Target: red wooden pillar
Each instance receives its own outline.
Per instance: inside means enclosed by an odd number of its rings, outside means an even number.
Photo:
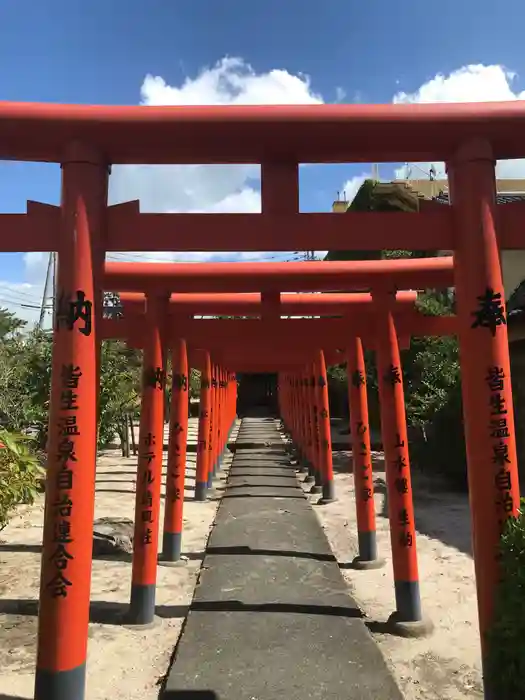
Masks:
[[[187,348],[185,339],[179,339],[172,349],[172,394],[170,410],[169,438],[163,536],[162,559],[170,562],[179,560],[181,555],[183,524],[183,509],[185,485],[188,421],[188,369]]]
[[[349,343],[347,357],[347,367],[353,466],[354,486],[356,506],[359,554],[353,561],[353,567],[361,569],[378,568],[384,564],[383,560],[378,559],[377,552],[376,525],[370,431],[368,409],[366,377],[366,371],[362,343],[360,338],[354,336]]]
[[[288,432],[290,443],[290,449],[293,454],[294,449],[296,429],[295,399],[293,386],[294,384],[294,374],[289,372],[286,379],[287,383],[287,394],[288,416]]]
[[[289,374],[290,414],[290,432],[292,453],[295,453],[296,445],[298,438],[298,425],[297,402],[296,388],[297,376],[295,372]]]
[[[217,438],[217,450],[215,467],[217,474],[220,470],[222,465],[222,457],[224,446],[224,430],[225,432],[224,417],[225,413],[224,411],[225,405],[224,405],[223,372],[222,366],[218,365],[217,368],[217,397],[218,415]]]
[[[303,441],[304,437],[303,404],[301,398],[301,385],[302,377],[301,372],[294,372],[294,382],[293,386],[294,394],[296,418],[296,429],[295,452],[300,465],[303,458]]]
[[[299,387],[300,379],[300,375],[298,372],[294,372],[294,380],[293,387],[295,407],[296,423],[296,448],[299,453],[301,449],[302,433],[302,407],[300,397]]]
[[[286,431],[291,438],[293,430],[292,413],[291,381],[290,373],[286,373],[283,378],[285,414],[286,418],[285,423],[285,427]]]
[[[295,427],[295,432],[294,441],[298,444],[300,440],[301,421],[300,404],[300,399],[298,391],[299,375],[297,371],[294,371],[292,378],[292,388],[294,405]]]
[[[288,389],[288,375],[282,371],[279,375],[278,384],[279,407],[283,432],[287,435],[290,433],[289,422],[289,412]]]
[[[200,400],[199,413],[196,475],[195,496],[195,500],[200,501],[205,501],[207,496],[208,480],[209,445],[211,402],[211,364],[209,351],[203,352],[203,362],[201,370]]]
[[[215,403],[216,415],[215,440],[214,463],[213,467],[214,475],[216,475],[219,468],[220,441],[221,429],[220,430],[221,419],[220,384],[220,365],[215,365]]]
[[[154,621],[160,513],[160,504],[164,435],[165,359],[162,343],[163,327],[168,308],[168,298],[149,295],[146,298],[146,333],[144,339],[142,379],[142,388],[136,496],[135,503],[135,523],[133,549],[132,578],[131,597],[128,618],[129,623],[139,625],[148,625]]]
[[[295,373],[290,373],[289,378],[289,389],[290,411],[290,424],[292,445],[296,445],[295,444],[297,437],[297,406],[295,390],[296,377]]]
[[[62,168],[62,197],[57,279],[57,304],[54,329],[53,365],[47,465],[46,498],[40,590],[35,691],[35,700],[84,699],[85,683],[91,576],[97,425],[97,327],[95,309],[101,291],[95,283],[103,271],[98,269],[104,237],[108,174],[108,166],[88,149],[76,146],[70,149]]]
[[[217,434],[218,413],[217,398],[217,367],[215,363],[212,363],[211,368],[210,393],[210,422],[208,448],[208,464],[207,487],[212,489],[213,485],[213,479],[216,473],[216,462],[217,446],[216,442]]]
[[[307,459],[306,455],[307,445],[307,412],[305,403],[306,377],[302,369],[298,374],[297,396],[300,419],[300,450],[301,466],[305,463]]]
[[[315,466],[318,459],[317,430],[317,424],[315,390],[315,377],[312,370],[312,363],[307,365],[306,374],[306,404],[308,408],[309,416],[309,432],[310,448],[308,462],[308,472],[306,480],[312,483],[315,479]]]
[[[393,562],[396,608],[389,621],[400,634],[425,635],[430,629],[429,623],[423,621],[421,606],[413,503],[403,384],[398,340],[392,310],[396,294],[375,293],[374,298],[377,304],[377,366],[381,419],[382,438],[384,449],[392,555]]]
[[[226,423],[227,421],[227,432],[226,443],[227,445],[235,426],[236,410],[236,406],[233,395],[232,378],[231,372],[227,369],[225,369],[224,382],[225,380],[225,397],[227,416]]]
[[[309,366],[309,392],[312,409],[313,429],[313,463],[306,480],[313,485],[309,491],[311,494],[322,493],[323,486],[322,467],[322,450],[320,434],[320,406],[318,386],[319,379],[316,367],[316,363],[312,362]]]
[[[291,379],[289,373],[283,373],[282,385],[284,412],[283,416],[284,428],[287,436],[291,439],[293,429],[292,420],[292,409],[291,411],[292,401],[290,391],[290,385]]]
[[[287,437],[290,435],[290,417],[289,408],[288,385],[288,373],[280,372],[278,376],[278,390],[279,410],[281,421],[281,429]]]
[[[220,393],[221,415],[221,433],[220,437],[221,447],[221,451],[218,466],[219,471],[222,467],[222,460],[225,452],[228,446],[228,442],[230,431],[230,424],[228,410],[227,379],[227,373],[224,367],[221,366],[220,371]]]
[[[312,400],[312,394],[310,386],[311,379],[308,365],[301,374],[301,396],[300,400],[304,413],[305,439],[305,447],[304,458],[300,471],[307,475],[304,480],[307,484],[310,480],[308,475],[313,472],[315,458],[314,411],[315,405]]]
[[[281,372],[278,372],[277,377],[277,407],[278,413],[281,423],[281,427],[284,427],[285,423],[285,419],[284,415],[285,413],[283,403],[282,380],[283,376]]]
[[[318,405],[319,434],[320,442],[320,468],[322,479],[322,497],[318,503],[321,504],[327,504],[336,501],[333,476],[331,432],[327,377],[325,360],[323,351],[319,351],[316,363],[317,379]]]
[[[455,226],[455,257],[457,311],[460,322],[460,348],[464,420],[479,619],[483,659],[487,652],[486,634],[490,629],[493,617],[495,593],[499,575],[498,555],[501,530],[506,520],[517,515],[520,501],[505,300],[496,227],[497,217],[496,206],[495,165],[490,144],[474,140],[462,148],[448,168]]]
[[[312,427],[308,391],[308,374],[306,368],[301,370],[298,390],[299,394],[299,399],[302,415],[302,430],[303,434],[302,455],[302,460],[299,466],[300,471],[308,473],[311,462],[311,444]]]
[[[230,373],[230,391],[231,397],[230,401],[231,421],[231,430],[235,429],[235,423],[237,419],[237,385],[236,376],[234,373]]]

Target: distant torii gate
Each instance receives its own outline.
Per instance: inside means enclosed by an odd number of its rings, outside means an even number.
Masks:
[[[422,618],[415,546],[415,534],[403,394],[400,372],[397,327],[403,333],[418,335],[457,333],[456,317],[424,317],[409,306],[396,300],[394,291],[402,286],[423,287],[430,276],[434,289],[451,286],[453,266],[450,257],[419,260],[367,261],[330,264],[253,264],[241,267],[229,264],[191,266],[178,264],[148,265],[128,263],[106,264],[104,287],[121,295],[122,307],[133,313],[130,317],[106,322],[107,332],[145,347],[149,357],[148,338],[154,323],[168,346],[182,337],[191,346],[213,350],[219,340],[222,351],[227,343],[230,354],[241,338],[244,352],[250,355],[264,350],[268,354],[282,350],[305,352],[319,338],[324,347],[336,351],[357,337],[374,346],[379,335],[379,371],[382,378],[390,372],[391,392],[382,391],[383,418],[387,459],[400,459],[408,475],[405,494],[395,493],[396,475],[389,479],[389,498],[406,514],[407,522],[400,524],[397,514],[391,517],[392,543],[396,573],[396,622],[401,625],[409,624],[414,634],[417,626],[426,631]],[[224,288],[237,293],[259,288],[263,290],[258,300],[253,297],[243,299],[245,310],[264,318],[243,320],[217,319],[196,320],[186,318],[199,312],[199,307],[191,307],[190,301],[200,304],[200,309],[210,308],[210,299],[195,295],[177,304],[177,296],[170,300],[172,291],[184,292],[187,286],[198,292],[211,292]],[[283,287],[309,290],[373,288],[372,295],[339,294],[330,307],[330,295],[298,295],[304,309],[309,307],[315,313],[344,313],[344,318],[280,319],[285,312],[281,303],[292,304],[279,290]],[[329,416],[325,356],[321,353],[315,373],[321,377],[324,388],[319,397],[325,415],[320,422],[324,444],[330,446]],[[333,482],[330,449],[319,452],[323,463],[323,503],[333,500]],[[197,462],[197,494],[203,498],[209,481]],[[213,307],[216,312],[225,313],[227,301],[230,309],[241,306],[232,294],[222,307],[216,301]],[[199,425],[199,434],[207,434],[206,412]],[[146,297],[122,294],[122,290],[146,292]],[[399,322],[394,325],[394,311],[400,310]],[[169,325],[166,320],[171,310],[176,314]],[[409,538],[410,547],[400,544],[402,538]],[[225,363],[232,367],[224,352]]]

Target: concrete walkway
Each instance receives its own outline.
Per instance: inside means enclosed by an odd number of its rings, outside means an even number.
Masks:
[[[298,484],[273,419],[247,418],[242,422],[229,481],[208,545],[199,584],[161,697],[165,700],[306,700],[402,700],[402,696],[345,585],[326,538],[311,507]]]

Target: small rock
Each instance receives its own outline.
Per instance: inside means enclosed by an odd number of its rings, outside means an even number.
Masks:
[[[108,555],[113,555],[117,557],[123,554],[131,554],[133,550],[133,541],[134,525],[133,521],[127,518],[108,517],[99,519],[94,522],[93,541],[93,556]]]

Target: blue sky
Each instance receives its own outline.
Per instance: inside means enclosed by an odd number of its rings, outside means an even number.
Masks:
[[[491,0],[442,0],[436,5],[409,0],[404,3],[300,0],[184,0],[68,0],[4,0],[0,5],[0,96],[1,100],[115,104],[204,102],[237,100],[260,101],[391,102],[395,96],[404,101],[515,99],[525,87],[525,52],[523,48],[524,0],[507,0],[503,11]],[[112,181],[112,201],[140,197],[145,210],[257,210],[257,183],[251,171],[198,171],[191,184],[198,196],[195,202],[180,195],[186,176],[180,169],[134,168],[117,171]],[[60,173],[57,165],[0,163],[0,212],[22,212],[27,199],[58,203]],[[41,255],[1,254],[0,259],[0,302],[26,315],[32,313],[16,304],[39,302],[46,262]],[[314,166],[301,172],[301,210],[329,211],[336,192],[347,184],[350,195],[367,171],[366,165]],[[381,179],[393,177],[394,167],[381,166]],[[232,85],[241,93],[236,98]]]

